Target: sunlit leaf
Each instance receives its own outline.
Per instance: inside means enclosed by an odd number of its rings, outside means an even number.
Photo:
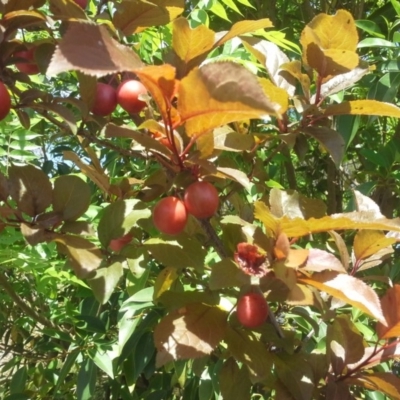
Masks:
[[[162,319],[155,329],[154,334],[154,339],[157,350],[156,365],[159,367],[171,361],[176,360],[192,358],[198,358],[211,353],[225,335],[227,313],[218,307],[213,307],[203,304],[192,303],[178,310],[172,312]]]
[[[123,268],[121,263],[117,262],[105,267],[96,269],[93,274],[88,275],[88,283],[93,291],[94,295],[100,304],[105,304],[109,299],[123,274]]]
[[[176,268],[172,267],[166,267],[159,273],[154,284],[154,300],[157,300],[164,292],[168,291],[173,283],[178,277],[178,273]]]
[[[345,273],[346,271],[344,267],[340,261],[332,254],[326,251],[318,249],[309,249],[308,257],[306,264],[301,268],[308,271],[321,272],[325,270],[330,270]]]
[[[392,237],[386,237],[383,232],[371,230],[367,231],[361,230],[355,236],[353,245],[354,253],[356,260],[360,260],[365,259],[376,253],[380,250],[384,248],[388,247],[395,243],[396,243],[396,239]]]
[[[335,272],[324,271],[320,273],[315,273],[310,277],[302,277],[298,279],[299,282],[313,286],[320,290],[325,292],[361,310],[386,325],[386,323],[378,296],[375,291],[362,281],[346,274],[342,274]]]
[[[379,372],[369,373],[365,373],[356,375],[356,376],[347,378],[345,382],[350,385],[355,385],[360,386],[369,390],[377,391],[385,394],[389,396],[393,400],[400,400],[400,378],[392,373],[386,372]]]
[[[334,104],[327,106],[324,112],[324,115],[328,116],[348,114],[353,115],[371,115],[392,117],[396,118],[400,118],[400,108],[394,105],[389,103],[381,102],[374,100],[354,100],[352,101],[345,101],[340,103]]]
[[[268,114],[275,114],[280,107],[268,99],[264,92],[255,75],[239,64],[228,62],[214,62],[193,70],[180,83],[178,97],[178,110],[186,127],[186,131],[189,136],[198,135],[217,127],[236,121],[252,118],[261,118]],[[196,97],[193,96],[193,87],[196,87]]]
[[[208,284],[211,290],[216,290],[229,287],[241,286],[245,284],[250,284],[250,276],[245,274],[230,258],[226,258],[212,265],[211,273]]]
[[[155,1],[131,0],[124,0],[116,5],[116,11],[113,20],[115,27],[121,30],[126,35],[130,35],[141,31],[148,27],[163,25],[167,24],[182,13],[184,10],[184,0],[159,0]]]
[[[378,323],[376,328],[378,336],[382,339],[386,339],[400,336],[400,285],[395,284],[394,287],[388,289],[384,296],[382,297],[381,302],[382,310],[387,322],[387,326],[383,325],[382,323]]]

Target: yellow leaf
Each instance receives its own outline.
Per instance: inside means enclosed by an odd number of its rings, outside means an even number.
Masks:
[[[286,71],[287,72],[291,75],[298,80],[302,87],[303,93],[306,98],[310,98],[310,79],[308,75],[302,72],[301,67],[301,62],[297,60],[282,64],[280,67],[282,71]]]
[[[153,299],[156,300],[165,292],[169,290],[177,278],[178,277],[177,270],[176,268],[172,267],[165,267],[159,274],[156,279],[154,286],[154,290]]]
[[[234,24],[229,31],[216,42],[215,47],[216,47],[237,36],[256,31],[256,30],[273,27],[272,22],[267,18],[257,20],[246,20],[240,21]]]
[[[204,25],[200,25],[194,29],[190,28],[189,24],[186,18],[181,17],[175,20],[172,25],[173,42],[172,43],[173,48],[177,56],[186,64],[197,57],[206,53],[212,49],[215,39],[215,33]]]
[[[396,239],[392,237],[386,237],[383,232],[379,231],[371,230],[367,231],[361,230],[355,235],[353,246],[356,259],[357,260],[365,259],[382,249],[392,245],[392,244],[396,243]]]
[[[266,95],[280,106],[279,111],[280,114],[284,114],[287,110],[289,105],[289,97],[287,91],[274,85],[271,81],[265,78],[259,78],[260,82],[263,89]]]
[[[239,64],[232,62],[214,62],[192,70],[180,83],[178,95],[178,109],[182,122],[186,122],[186,132],[189,137],[201,134],[214,128],[236,121],[253,118],[262,118],[269,114],[277,114],[280,106],[269,99],[265,94],[256,76]]]
[[[356,26],[352,15],[347,11],[342,9],[337,11],[335,15],[329,15],[322,13],[317,15],[308,25],[313,31],[318,38],[321,44],[324,49],[341,49],[355,52],[358,44],[358,35]]]
[[[400,118],[400,108],[399,108],[392,104],[378,101],[374,100],[355,100],[353,101],[343,102],[338,104],[334,104],[329,106],[325,109],[324,114],[328,116],[331,115],[341,115],[345,114],[356,115],[373,115]]]

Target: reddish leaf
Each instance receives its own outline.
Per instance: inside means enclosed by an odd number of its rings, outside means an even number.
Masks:
[[[2,25],[6,30],[7,36],[12,34],[15,30],[24,28],[30,26],[38,26],[46,24],[46,16],[42,13],[33,10],[29,12],[25,6],[23,10],[13,11],[3,15],[2,21]]]
[[[309,249],[308,258],[306,264],[301,268],[308,271],[321,272],[325,270],[337,271],[338,272],[345,273],[346,271],[342,264],[334,255],[323,250],[317,249]]]
[[[118,72],[129,71],[139,68],[143,65],[139,57],[130,49],[122,45],[111,37],[105,27],[88,23],[70,22],[69,28],[57,47],[46,74],[53,76],[65,71],[77,70],[86,74],[99,77]],[[83,36],[86,40],[81,40]]]
[[[181,14],[184,10],[185,5],[184,0],[159,0],[155,1],[123,0],[116,5],[116,12],[113,19],[113,22],[116,28],[120,29],[125,35],[130,35],[134,33],[140,32],[146,28],[161,25],[165,25]]]
[[[377,391],[381,392],[389,396],[393,400],[400,400],[400,380],[397,376],[392,373],[386,372],[376,372],[371,374],[365,373],[353,377],[347,378],[343,381],[350,385],[356,385],[370,390]]]
[[[87,19],[85,12],[74,0],[50,0],[50,9],[53,14],[58,18],[67,19],[67,18],[76,19]]]
[[[41,228],[33,227],[27,224],[23,223],[21,223],[20,228],[21,228],[21,232],[24,237],[26,241],[29,245],[34,246],[47,240],[47,237],[44,228]]]
[[[84,213],[88,208],[90,204],[91,192],[89,185],[80,178],[72,175],[64,175],[57,178],[54,183],[53,200],[53,210],[62,214],[63,219],[66,221],[74,221],[84,214]]]
[[[81,160],[76,154],[71,151],[64,151],[64,158],[73,162],[77,165],[79,169],[97,185],[103,191],[108,193],[110,188],[109,178],[101,169],[101,171],[90,165],[85,164]]]
[[[265,94],[255,75],[242,66],[232,62],[214,62],[192,70],[180,83],[178,97],[178,110],[184,123],[186,124],[186,131],[189,136],[199,135],[212,129],[236,121],[252,118],[261,118],[267,114],[276,114],[280,106],[271,101]],[[196,87],[196,96],[193,98],[193,87]]]
[[[162,319],[155,329],[154,334],[154,339],[157,350],[156,365],[159,367],[171,361],[183,359],[198,358],[211,353],[223,338],[225,334],[227,313],[218,307],[213,307],[203,304],[192,303],[178,310],[172,312]]]
[[[52,187],[49,179],[43,171],[36,168],[31,165],[24,166],[11,166],[9,169],[9,187],[11,196],[16,202],[19,209],[30,216],[33,217],[44,212],[52,203]]]
[[[388,289],[386,293],[381,300],[381,304],[384,316],[387,322],[387,326],[383,325],[382,323],[378,323],[376,328],[377,330],[378,337],[382,339],[386,339],[400,336],[400,285],[395,284],[394,287]]]
[[[365,350],[364,341],[363,337],[352,322],[347,315],[337,315],[332,324],[328,326],[326,344],[327,342],[327,355],[335,375],[340,375],[347,366],[349,364],[357,362],[363,357]]]
[[[317,140],[321,145],[330,155],[336,166],[339,166],[343,157],[345,149],[345,143],[342,135],[338,132],[330,128],[321,126],[322,127],[313,126],[302,129],[303,132]]]
[[[85,238],[68,235],[54,235],[52,240],[62,245],[68,257],[77,276],[82,279],[86,278],[95,270],[100,267],[103,259],[101,251],[91,242]]]
[[[234,259],[239,266],[246,274],[261,277],[265,276],[267,272],[267,267],[266,260],[267,258],[265,253],[261,253],[258,247],[254,245],[244,242],[237,244],[237,250],[234,254]]]
[[[8,198],[9,194],[9,184],[7,179],[1,171],[0,174],[0,199],[1,201],[5,201]]]
[[[325,271],[321,273],[315,273],[309,278],[298,278],[299,282],[313,286],[320,290],[325,292],[361,310],[384,324],[387,324],[383,314],[380,302],[376,292],[362,281],[346,274],[340,274],[336,272],[331,272]]]

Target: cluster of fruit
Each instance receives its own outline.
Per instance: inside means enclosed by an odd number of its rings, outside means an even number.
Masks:
[[[189,213],[197,218],[202,219],[209,218],[214,215],[218,208],[219,204],[218,190],[210,183],[205,181],[197,181],[186,188],[183,201],[177,197],[169,196],[162,199],[157,203],[153,210],[153,220],[154,224],[159,231],[166,234],[173,235],[181,233],[185,228]]]

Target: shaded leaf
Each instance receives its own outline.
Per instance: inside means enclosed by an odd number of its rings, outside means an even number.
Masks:
[[[269,80],[264,78],[260,78],[259,80],[267,97],[268,97],[280,106],[278,110],[279,114],[283,114],[287,112],[289,106],[289,102],[288,93],[283,89],[278,87]]]
[[[11,197],[15,200],[19,209],[30,216],[33,217],[44,212],[52,203],[52,187],[49,179],[43,171],[36,168],[31,165],[21,166],[14,166],[14,165],[9,168],[9,188]]]
[[[400,285],[395,284],[393,287],[389,288],[381,300],[381,304],[384,316],[387,322],[387,327],[378,321],[376,328],[379,339],[386,339],[400,336]]]
[[[103,191],[108,192],[110,188],[109,177],[101,170],[96,169],[94,166],[83,163],[77,154],[71,151],[64,151],[63,154],[65,159],[74,162],[78,167],[84,175],[85,175],[89,178]]]
[[[53,76],[63,72],[77,70],[86,74],[99,77],[118,72],[129,71],[142,66],[140,58],[130,49],[122,45],[111,37],[106,28],[102,26],[88,23],[70,22],[68,30],[59,43],[53,56],[47,71],[48,75]],[[84,36],[85,40],[81,40]]]
[[[217,170],[223,177],[226,177],[235,181],[236,181],[242,185],[243,187],[248,188],[250,187],[250,181],[247,175],[242,171],[231,168],[223,167],[218,167]]]
[[[310,95],[310,79],[308,75],[302,72],[301,62],[297,60],[293,61],[287,62],[286,63],[280,66],[281,70],[289,74],[294,78],[298,80],[302,88],[303,94],[306,98],[307,99],[309,99]]]
[[[228,126],[218,128],[214,129],[213,132],[208,135],[213,141],[212,151],[215,147],[215,149],[238,152],[243,151],[248,151],[254,148],[255,144],[254,136],[250,135],[247,135],[234,131]],[[203,138],[208,136],[203,134],[197,141],[196,143],[199,144],[199,141]]]
[[[394,105],[389,103],[381,102],[374,100],[356,100],[352,101],[344,101],[344,102],[327,106],[323,114],[327,116],[332,115],[341,115],[345,114],[356,115],[369,115],[384,116],[391,117],[400,118],[400,108]]]
[[[230,258],[226,258],[212,265],[210,277],[208,283],[210,290],[216,290],[229,287],[239,287],[245,284],[250,284],[250,276],[245,274]]]
[[[113,19],[114,26],[122,31],[126,35],[130,35],[141,31],[148,27],[163,25],[167,24],[181,14],[184,10],[185,5],[184,0],[159,0],[155,1],[127,0],[123,0],[116,5],[116,12]]]
[[[317,140],[322,146],[330,155],[336,166],[339,166],[343,157],[345,149],[345,143],[342,135],[338,132],[330,128],[321,126],[310,126],[302,129],[303,132]]]
[[[90,205],[91,193],[89,185],[80,178],[72,175],[58,176],[54,183],[53,198],[53,209],[54,211],[62,214],[63,221],[74,221],[84,214]]]
[[[198,135],[217,127],[236,121],[252,118],[261,118],[268,114],[275,114],[278,110],[279,106],[268,99],[257,79],[254,75],[241,65],[231,62],[214,62],[192,70],[180,83],[178,95],[178,110],[186,127],[186,131],[189,136]],[[193,87],[196,87],[196,97],[193,97]]]
[[[44,229],[45,228],[41,228],[33,227],[25,223],[21,223],[20,228],[21,228],[21,232],[25,239],[29,245],[34,246],[38,244],[47,240],[47,236]]]
[[[102,252],[94,244],[85,238],[68,235],[55,235],[52,241],[62,244],[76,274],[81,279],[87,278],[90,273],[100,267],[102,260]]]
[[[336,272],[331,272],[325,271],[323,272],[314,274],[309,278],[304,278],[302,277],[297,280],[301,283],[307,284],[315,287],[321,291],[323,291],[361,310],[386,325],[386,321],[383,314],[380,302],[376,292],[362,281],[346,274],[340,274]]]
[[[72,0],[50,0],[50,11],[54,14],[56,18],[60,18],[64,19],[68,18],[77,19],[87,19],[85,12],[80,6]]]
[[[0,199],[1,201],[5,201],[8,198],[9,194],[9,184],[7,179],[5,176],[1,171],[0,173]]]
[[[162,319],[155,329],[154,334],[154,339],[157,350],[156,365],[159,367],[169,362],[174,360],[199,358],[211,353],[223,338],[225,333],[227,313],[218,307],[213,307],[203,304],[192,303],[178,310],[172,312]]]
[[[366,230],[361,230],[357,232],[354,238],[353,247],[356,260],[363,260],[373,255],[379,251],[390,246],[397,242],[396,238],[390,237],[386,237],[384,233],[380,231],[371,230],[365,231]]]
[[[106,267],[99,268],[92,273],[88,278],[88,284],[92,289],[95,297],[99,302],[101,304],[105,304],[109,299],[123,274],[123,268],[121,262],[116,262]]]
[[[356,385],[370,390],[377,391],[381,392],[389,396],[392,400],[396,400],[400,399],[400,380],[397,376],[392,373],[386,372],[376,372],[368,374],[370,373],[359,374],[356,376],[345,379],[345,382],[350,385]]]
[[[233,358],[229,358],[229,359],[225,361],[219,373],[219,381],[221,394],[224,400],[235,400],[239,399],[244,400],[250,400],[250,396],[251,382],[249,378],[248,371],[244,368],[239,368],[238,364]]]
[[[364,340],[362,334],[357,329],[347,315],[338,315],[328,327],[327,332],[327,356],[330,363],[336,376],[341,374],[348,364],[354,363],[360,360],[363,356],[365,351]]]
[[[108,205],[103,212],[98,227],[98,235],[101,245],[106,248],[109,245],[111,240],[120,238],[127,234],[137,223],[140,219],[149,218],[152,212],[148,208],[144,208],[143,203],[135,199],[130,199],[128,200],[118,200]]]
[[[77,130],[76,119],[72,111],[66,107],[60,104],[45,102],[41,103],[34,103],[27,105],[31,108],[35,110],[36,109],[41,110],[46,112],[50,111],[58,115],[61,119],[65,125],[65,127],[70,129],[73,134],[76,134]]]
[[[270,354],[275,364],[277,375],[286,388],[296,400],[308,400],[312,398],[313,388],[314,390],[312,369],[305,360],[303,355],[299,354],[287,355],[289,354],[279,354],[281,355]]]
[[[178,268],[184,268],[189,267],[202,268],[204,265],[204,260],[206,255],[206,251],[201,246],[197,240],[186,237],[184,238],[180,238],[173,241],[166,241],[156,238],[149,239],[143,244],[146,249],[157,261],[166,266]]]
[[[76,392],[77,400],[90,400],[94,397],[96,383],[97,379],[97,367],[92,359],[87,358],[83,360],[77,376],[77,383]]]
[[[253,384],[259,382],[261,382],[271,377],[273,361],[271,355],[267,350],[265,345],[250,331],[246,330],[235,330],[229,326],[226,333],[225,341],[227,344],[229,350],[234,358],[245,365],[248,369],[250,373],[250,379]]]

